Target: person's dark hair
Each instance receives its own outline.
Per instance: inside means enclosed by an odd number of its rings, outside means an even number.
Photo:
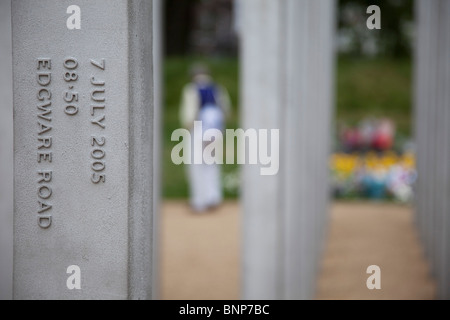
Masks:
[[[191,78],[193,78],[198,75],[210,75],[210,71],[207,65],[206,65],[202,63],[194,63],[190,68],[189,75],[190,73]]]

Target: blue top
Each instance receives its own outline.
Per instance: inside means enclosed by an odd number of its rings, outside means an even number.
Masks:
[[[200,108],[202,108],[208,105],[217,105],[215,96],[216,90],[215,86],[213,85],[209,85],[205,86],[198,87],[198,88],[200,96]]]

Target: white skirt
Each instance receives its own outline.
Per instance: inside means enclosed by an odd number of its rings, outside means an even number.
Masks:
[[[188,174],[190,190],[190,203],[194,210],[199,211],[203,211],[220,204],[223,199],[223,195],[221,183],[221,169],[219,164],[208,164],[204,163],[200,164],[196,164],[193,163],[188,165]],[[195,144],[193,139],[200,139],[196,142],[203,145],[202,137],[196,137],[191,131],[192,143],[192,151]],[[202,129],[205,130],[210,126],[207,126]],[[203,153],[204,148],[202,148]]]

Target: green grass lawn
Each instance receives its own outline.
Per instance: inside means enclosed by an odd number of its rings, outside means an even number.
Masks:
[[[352,59],[343,57],[338,59],[336,79],[336,121],[352,125],[364,118],[370,116],[391,118],[396,124],[400,136],[409,136],[411,132],[411,96],[412,92],[411,63],[407,60],[394,61],[379,59]],[[239,95],[239,63],[237,58],[226,58],[198,59],[191,57],[179,57],[175,58],[167,58],[164,65],[164,99],[163,160],[163,198],[186,198],[188,194],[185,167],[174,165],[171,160],[171,151],[177,142],[171,142],[172,131],[180,127],[178,114],[182,88],[189,80],[188,70],[191,64],[198,61],[202,61],[208,64],[216,82],[226,87],[229,91],[233,107],[232,117],[227,124],[227,128],[239,128],[239,113],[238,109]],[[224,195],[229,198],[238,197],[238,192],[234,186],[238,171],[238,165],[223,165],[223,173],[227,187]]]
[[[387,117],[391,119],[395,122],[399,134],[409,136],[411,133],[412,107],[412,87],[411,62],[407,60],[394,61],[392,60],[380,60],[370,59],[358,60],[346,58],[341,58],[338,62],[336,81],[337,88],[336,97],[337,101],[336,120],[344,122],[349,125],[355,124],[366,117],[370,116],[377,117]]]

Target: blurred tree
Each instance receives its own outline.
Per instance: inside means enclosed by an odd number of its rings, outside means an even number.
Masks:
[[[191,40],[191,48],[194,53],[206,55],[232,55],[237,53],[237,39],[234,27],[234,0],[201,0],[196,6],[195,22]]]
[[[234,28],[233,0],[165,0],[165,51],[167,55],[183,55],[188,53],[192,54],[209,55],[213,54],[218,55],[232,55],[237,53],[237,39]]]
[[[340,36],[345,38],[348,45],[346,51],[350,53],[359,55],[366,53],[376,54],[378,53],[397,58],[406,57],[411,55],[411,41],[414,0],[339,0],[339,24]],[[378,5],[381,10],[381,30],[368,30],[366,26],[366,22],[369,15],[365,12],[370,5]]]
[[[190,42],[190,37],[195,20],[194,12],[195,6],[198,0],[164,0],[164,11],[165,15],[164,19],[165,43],[165,53],[168,55],[182,55],[188,53]]]

